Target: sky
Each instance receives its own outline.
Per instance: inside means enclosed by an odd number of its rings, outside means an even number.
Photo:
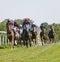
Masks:
[[[9,19],[7,18],[14,19],[22,19],[27,17],[34,21],[35,24],[39,26],[41,23],[46,22],[50,24],[55,23],[60,23],[60,0],[0,0],[0,21],[3,21],[5,19]]]

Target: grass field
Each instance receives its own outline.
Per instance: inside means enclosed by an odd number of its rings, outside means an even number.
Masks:
[[[50,44],[52,45],[42,46],[38,46],[34,47],[34,46],[27,48],[23,46],[24,47],[19,47],[15,46],[15,47],[12,51],[9,47],[11,46],[2,46],[4,47],[0,46],[0,62],[60,62],[60,44]]]

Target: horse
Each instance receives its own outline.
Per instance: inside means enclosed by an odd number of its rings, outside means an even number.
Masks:
[[[7,25],[8,29],[7,27],[7,40],[8,38],[11,43],[11,48],[14,48],[14,33],[12,29],[12,26],[10,22],[8,22]]]
[[[7,26],[8,27],[7,32],[7,37],[11,43],[11,48],[14,48],[15,40],[20,40],[20,38],[17,31],[16,33],[14,29],[12,29],[12,22],[9,22]],[[14,24],[13,25],[14,27]],[[17,42],[18,44],[18,41]]]
[[[26,44],[27,49],[29,44],[31,48],[31,43],[30,32],[28,28],[28,24],[25,24],[26,27],[27,28],[23,29],[22,35],[23,43],[24,47]]]
[[[46,44],[47,37],[46,30],[44,27],[40,33],[40,36],[42,44],[43,47],[43,44]]]
[[[14,23],[14,29],[15,39],[13,40],[18,41],[16,43],[21,45],[21,32],[20,34],[21,27],[19,26],[20,25],[15,22]]]
[[[50,26],[50,29],[48,35],[50,42],[52,42],[53,43],[55,38],[54,33],[54,27],[52,26]]]
[[[33,44],[37,45],[37,40],[36,42],[37,38],[37,26],[33,26],[32,28],[31,26],[31,39],[33,42]]]

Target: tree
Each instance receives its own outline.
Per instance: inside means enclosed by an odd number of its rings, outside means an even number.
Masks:
[[[0,31],[6,31],[6,19],[2,22],[0,22]]]
[[[59,41],[60,39],[60,24],[57,24],[53,23],[52,25],[54,26],[55,30],[56,37],[57,37]]]

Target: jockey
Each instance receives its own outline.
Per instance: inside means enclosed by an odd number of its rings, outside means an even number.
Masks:
[[[44,34],[45,26],[43,25],[40,26],[41,34]]]
[[[47,34],[46,30],[45,25],[42,24],[40,27],[41,33],[40,31],[40,36],[45,35],[43,36],[47,35]]]
[[[34,24],[32,24],[31,28],[31,32],[32,31],[36,32],[36,27],[38,27]]]
[[[51,25],[50,28],[48,35],[49,36],[53,36],[54,34],[54,26]]]
[[[22,22],[22,27],[24,31],[26,28],[26,26],[29,31],[30,29],[30,23],[28,18],[25,18],[23,24]]]
[[[19,24],[16,23],[18,22],[14,22],[14,29],[16,36],[19,36],[20,34],[20,28]]]
[[[15,28],[14,27],[14,23],[8,19],[7,18],[6,27],[7,31],[8,29],[8,25],[11,25],[11,29]]]
[[[41,31],[46,27],[43,25],[40,26]]]
[[[6,24],[6,28],[8,31],[8,24],[10,21],[8,18]]]
[[[50,26],[50,30],[54,32],[54,26]]]

